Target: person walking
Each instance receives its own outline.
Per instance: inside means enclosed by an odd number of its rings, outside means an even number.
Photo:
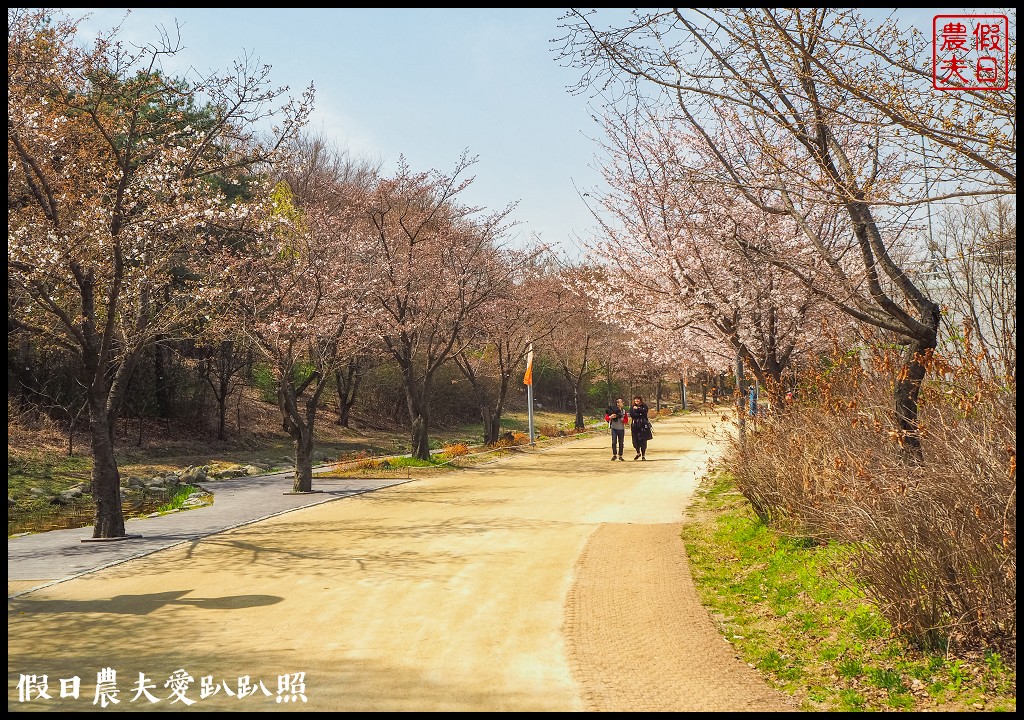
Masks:
[[[636,452],[634,459],[646,460],[646,453],[648,442],[653,436],[651,425],[648,415],[649,409],[641,396],[637,395],[633,399],[632,405],[628,413],[632,444]]]
[[[612,454],[612,461],[616,460],[623,461],[622,452],[623,454],[625,426],[628,422],[629,416],[624,406],[624,399],[618,398],[613,405],[606,410],[605,420],[609,422],[609,426],[611,430]]]

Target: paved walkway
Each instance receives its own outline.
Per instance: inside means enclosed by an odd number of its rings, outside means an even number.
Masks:
[[[792,711],[796,705],[738,658],[697,598],[680,535],[685,509],[721,443],[709,434],[713,418],[690,415],[657,422],[647,461],[609,462],[608,436],[589,438],[455,472],[378,487],[317,479],[322,494],[292,497],[287,474],[218,482],[212,507],[129,523],[142,540],[82,544],[86,529],[10,539],[8,568],[37,590],[18,593],[8,600],[8,711],[93,711],[106,669],[116,674],[120,710],[271,711]],[[19,696],[28,677],[38,684],[48,677],[49,698]],[[81,677],[81,695],[61,698],[61,681]]]
[[[314,494],[291,494],[293,471],[285,471],[263,475],[221,480],[208,480],[201,484],[214,495],[214,503],[205,507],[149,518],[133,518],[126,521],[126,533],[142,537],[116,541],[82,542],[92,538],[92,527],[50,531],[11,538],[8,542],[8,598],[13,597],[129,560],[284,513],[336,499],[409,482],[405,479],[369,479],[313,478]]]

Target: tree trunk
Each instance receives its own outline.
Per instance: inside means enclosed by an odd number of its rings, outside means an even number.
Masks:
[[[490,418],[489,424],[490,428],[489,436],[494,439],[489,442],[496,442],[499,437],[500,433],[501,413],[493,413]]]
[[[484,445],[490,445],[496,442],[498,438],[497,428],[493,422],[490,405],[484,402],[480,404],[480,411],[483,423],[484,441]]]
[[[92,493],[95,506],[94,538],[113,538],[126,536],[120,491],[120,478],[114,451],[116,424],[127,390],[134,367],[140,356],[141,351],[128,355],[115,370],[108,385],[107,375],[100,370],[106,366],[90,346],[83,348],[86,372],[89,379],[88,388],[89,418],[93,462],[92,479]]]
[[[325,386],[322,375],[318,370],[298,387],[294,383],[294,373],[281,373],[282,380],[278,388],[278,402],[285,427],[294,441],[295,451],[295,468],[293,484],[293,492],[312,492],[312,464],[315,439],[315,421],[321,395]],[[300,411],[299,399],[306,391],[310,383],[315,383],[310,395],[305,402],[304,411]]]
[[[430,460],[430,453],[427,420],[421,413],[412,418],[411,427],[412,457],[421,460]]]
[[[904,357],[904,362],[894,387],[894,395],[898,427],[902,433],[902,442],[914,457],[921,458],[921,446],[918,422],[918,400],[922,383],[926,372],[924,362],[932,353],[936,344],[935,339],[915,342],[909,346]]]
[[[909,330],[905,335],[909,341],[903,364],[894,386],[894,399],[898,425],[902,433],[901,442],[911,454],[920,459],[921,452],[918,425],[918,399],[922,382],[926,372],[924,361],[930,357],[937,344],[937,334],[941,318],[939,305],[912,283],[904,272],[888,273],[905,298],[917,310],[918,318],[912,318],[907,311],[880,292],[877,281],[872,289],[878,292],[883,310]],[[875,263],[885,266],[879,259],[887,260],[885,247],[869,206],[862,202],[847,202],[846,207],[853,224],[854,235],[862,249],[866,266],[870,267]]]
[[[503,414],[504,401],[507,395],[510,377],[506,374],[502,378],[497,401],[491,414],[492,435],[496,440],[500,434],[501,419]]]
[[[306,423],[302,425],[295,425],[293,434],[295,442],[295,469],[293,485],[293,492],[312,492],[312,462],[314,445],[312,427]]]
[[[573,393],[576,413],[574,427],[577,430],[581,430],[585,429],[585,423],[582,405],[580,398],[580,387],[576,385]]]
[[[219,351],[218,364],[218,381],[216,395],[216,399],[218,403],[218,440],[226,440],[226,416],[227,404],[230,392],[230,380],[235,371],[233,362],[234,350],[234,343],[230,340],[221,342]]]
[[[340,369],[335,370],[335,379],[339,402],[339,409],[337,422],[339,426],[349,428],[350,412],[356,400],[356,396],[362,377],[358,361],[349,361],[344,375]]]
[[[429,432],[430,397],[432,377],[428,373],[417,383],[410,363],[403,370],[403,379],[405,387],[407,406],[411,427],[411,454],[413,458],[424,460],[430,460]]]
[[[95,507],[93,538],[112,538],[126,536],[120,492],[120,477],[115,457],[112,436],[112,424],[109,420],[106,410],[106,393],[90,397],[90,429],[93,463],[91,489]]]
[[[27,336],[22,336],[19,345],[18,357],[13,361],[9,354],[8,364],[9,370],[13,367],[16,376],[23,407],[27,409],[37,407],[33,400],[33,394],[30,388],[33,386],[34,376],[31,367],[29,366],[30,360],[33,356],[30,342]],[[33,411],[31,420],[35,421],[39,419]]]

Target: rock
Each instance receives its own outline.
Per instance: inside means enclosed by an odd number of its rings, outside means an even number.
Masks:
[[[194,484],[198,482],[201,482],[207,479],[206,470],[203,468],[188,467],[181,475],[178,481],[183,484]]]
[[[247,474],[245,468],[236,466],[232,468],[226,468],[221,470],[208,473],[207,478],[212,479],[229,479],[244,476]]]

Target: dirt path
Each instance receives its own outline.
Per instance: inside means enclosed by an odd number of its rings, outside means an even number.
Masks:
[[[174,548],[9,600],[9,710],[82,710],[92,708],[100,669],[116,669],[120,703],[105,710],[185,709],[167,681],[181,669],[193,679],[184,693],[194,710],[490,711],[665,710],[789,710],[792,706],[735,657],[696,598],[679,535],[682,512],[717,447],[703,436],[710,419],[691,415],[659,422],[646,462],[611,463],[606,438],[586,440],[452,474],[303,509]],[[46,674],[51,698],[19,703],[20,676]],[[60,698],[60,679],[81,678],[80,699]],[[278,683],[302,673],[304,702]],[[145,675],[156,704],[137,692],[140,673]],[[237,692],[246,675],[256,693]]]

